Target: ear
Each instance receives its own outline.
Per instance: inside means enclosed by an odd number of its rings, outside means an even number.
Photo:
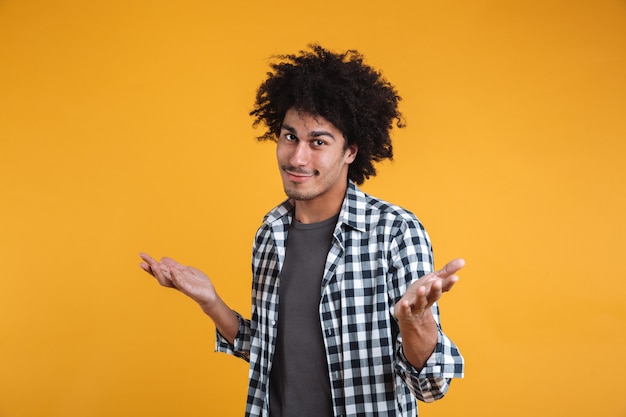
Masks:
[[[346,153],[346,162],[347,164],[351,164],[355,159],[358,151],[358,146],[356,145],[351,145],[347,148]]]

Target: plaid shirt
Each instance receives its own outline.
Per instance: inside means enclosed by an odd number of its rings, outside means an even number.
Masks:
[[[335,416],[417,416],[416,398],[426,402],[437,400],[447,392],[451,378],[463,377],[464,361],[456,346],[439,330],[437,347],[422,369],[417,371],[404,357],[398,325],[393,315],[394,306],[412,282],[433,270],[432,252],[428,235],[416,217],[408,211],[367,195],[350,182],[334,233],[322,280],[319,310],[325,346]],[[268,213],[256,234],[253,252],[252,320],[247,320],[239,316],[240,328],[233,346],[217,332],[216,350],[240,357],[250,362],[246,416],[269,416],[269,377],[277,334],[279,290],[279,275],[285,259],[287,233],[292,220],[293,206],[287,201]],[[436,303],[431,310],[439,326],[439,311]]]

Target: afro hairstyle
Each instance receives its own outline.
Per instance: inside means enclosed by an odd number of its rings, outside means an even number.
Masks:
[[[364,58],[358,51],[350,50],[343,53],[333,53],[313,43],[307,50],[294,54],[276,56],[277,61],[270,64],[271,70],[257,92],[254,108],[249,114],[254,117],[254,126],[265,125],[268,129],[257,139],[277,141],[286,112],[291,108],[325,118],[341,131],[346,141],[345,147],[356,145],[358,149],[356,158],[349,167],[348,178],[357,184],[362,184],[368,177],[377,175],[374,163],[386,159],[392,160],[393,154],[390,132],[394,125],[400,128],[405,127],[402,116],[398,109],[398,103],[401,99],[392,85],[377,71],[363,62]]]

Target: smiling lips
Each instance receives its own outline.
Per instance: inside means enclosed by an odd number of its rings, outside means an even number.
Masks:
[[[289,177],[291,181],[298,182],[302,182],[309,178],[316,176],[320,173],[316,170],[311,172],[296,168],[287,166],[282,166],[281,168]]]

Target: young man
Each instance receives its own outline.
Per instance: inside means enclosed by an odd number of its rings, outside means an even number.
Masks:
[[[217,350],[239,356],[251,362],[246,416],[417,416],[416,400],[434,401],[446,394],[451,378],[463,377],[464,360],[454,344],[441,332],[437,300],[454,285],[464,260],[456,259],[435,273],[429,237],[416,217],[408,211],[365,194],[355,185],[376,174],[373,163],[393,156],[389,133],[394,123],[402,128],[396,91],[378,72],[363,63],[362,56],[354,51],[336,54],[314,45],[311,50],[285,56],[272,65],[273,71],[259,89],[252,117],[269,128],[259,139],[274,139],[279,170],[287,200],[268,213],[256,234],[253,253],[252,317],[249,321],[230,309],[220,298],[208,277],[198,270],[165,257],[159,262],[143,253],[141,267],[155,277],[161,285],[175,288],[192,298],[215,323],[217,331]]]

